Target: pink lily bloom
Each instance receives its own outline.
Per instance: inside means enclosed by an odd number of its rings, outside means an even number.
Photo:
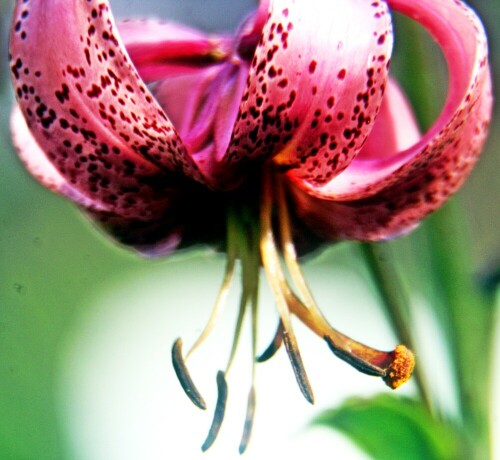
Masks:
[[[400,344],[391,352],[378,351],[353,340],[331,327],[316,305],[300,271],[294,246],[307,239],[378,241],[406,234],[461,186],[474,165],[486,139],[492,106],[491,84],[486,37],[481,23],[472,10],[458,0],[338,0],[334,3],[317,0],[261,0],[258,10],[244,20],[234,35],[210,35],[176,23],[136,19],[115,24],[108,0],[17,0],[11,32],[10,60],[17,105],[11,118],[14,143],[28,170],[45,186],[77,203],[90,217],[122,243],[154,257],[196,243],[218,243],[227,253],[227,270],[209,323],[184,359],[179,338],[172,350],[174,366],[187,395],[201,408],[206,407],[187,370],[185,361],[211,330],[233,279],[236,260],[242,265],[242,297],[233,348],[227,367],[217,375],[219,397],[212,427],[203,449],[210,447],[221,425],[227,393],[226,381],[245,312],[251,311],[254,356],[256,352],[256,319],[259,270],[262,265],[277,303],[280,321],[274,342],[258,360],[267,359],[284,343],[302,394],[312,403],[313,394],[303,366],[291,322],[292,314],[325,340],[335,354],[362,372],[380,377],[394,389],[409,379],[414,365],[413,353]],[[426,133],[420,134],[410,105],[396,81],[388,75],[393,41],[391,9],[418,21],[438,41],[449,68],[448,94],[441,114]],[[252,384],[240,451],[245,449],[250,435],[255,398]]]

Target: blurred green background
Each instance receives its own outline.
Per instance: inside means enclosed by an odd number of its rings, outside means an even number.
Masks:
[[[222,275],[223,261],[216,255],[200,252],[186,259],[145,261],[115,246],[93,228],[71,204],[45,190],[27,175],[16,156],[9,141],[9,115],[12,99],[7,61],[7,39],[12,0],[0,0],[0,103],[0,459],[24,460],[28,459],[43,460],[85,458],[92,460],[97,458],[75,453],[74,439],[68,434],[68,424],[61,390],[64,386],[69,351],[83,322],[93,315],[103,296],[136,280],[165,279],[155,285],[156,292],[136,301],[146,313],[152,298],[164,303],[168,316],[163,319],[167,331],[162,351],[165,356],[160,366],[168,366],[170,340],[177,334],[202,326]],[[498,106],[488,145],[478,166],[459,196],[465,211],[466,221],[462,223],[471,236],[473,263],[470,271],[482,276],[496,271],[500,265],[500,222],[499,201],[500,139]],[[252,1],[213,0],[209,1],[157,2],[111,0],[117,16],[133,15],[146,16],[153,10],[158,15],[180,19],[205,27],[230,29],[235,26],[239,17],[252,6]],[[326,292],[331,285],[329,279],[321,273],[343,277],[342,273],[357,273],[359,260],[351,245],[344,244],[325,252],[308,270],[315,277],[313,284]],[[489,33],[492,63],[497,87],[500,83],[500,3],[496,0],[478,0],[469,2],[479,12]],[[359,331],[350,322],[353,312],[338,308],[338,321],[348,323],[355,334]],[[200,302],[194,297],[198,280],[208,291]],[[412,244],[410,240],[401,242],[401,266],[406,267],[405,253]],[[178,293],[174,303],[170,295],[172,290]],[[203,433],[194,435],[196,445]],[[367,302],[373,302],[367,289]],[[412,238],[418,241],[418,230]],[[100,350],[95,350],[97,361]],[[186,416],[197,416],[190,412]]]

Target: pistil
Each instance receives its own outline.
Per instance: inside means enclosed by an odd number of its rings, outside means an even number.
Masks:
[[[261,244],[262,260],[269,281],[273,288],[281,320],[273,342],[259,359],[269,358],[284,341],[286,347],[288,337],[292,336],[290,314],[295,315],[310,329],[325,340],[334,354],[361,372],[369,375],[381,377],[390,388],[397,388],[409,379],[414,367],[414,355],[403,345],[399,345],[392,351],[387,352],[374,349],[352,339],[333,328],[328,322],[318,307],[308,287],[300,268],[292,239],[290,219],[283,182],[277,177],[272,177],[269,173],[264,185],[264,190],[261,220],[264,244]],[[278,211],[281,248],[281,254],[275,243],[270,222],[274,200]],[[294,371],[298,368],[297,363],[301,356],[295,348],[289,351],[287,347]],[[292,289],[286,279],[280,256],[281,255],[298,295]],[[298,377],[300,389],[304,391],[302,382]],[[299,361],[299,368],[304,369]]]

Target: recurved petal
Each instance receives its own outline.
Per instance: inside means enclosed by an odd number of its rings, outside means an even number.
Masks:
[[[205,34],[195,29],[173,22],[166,22],[150,19],[145,20],[127,20],[118,23],[118,30],[129,55],[141,76],[146,82],[157,81],[161,79],[178,75],[185,75],[219,61],[223,59],[231,52],[232,40],[231,36]]]
[[[196,69],[182,75],[171,76],[158,83],[155,88],[155,96],[180,133],[188,153],[196,163],[203,176],[203,183],[214,189],[231,189],[240,184],[246,172],[222,162],[227,149],[244,87],[246,83],[248,67],[244,61],[236,65],[230,62],[223,63]]]
[[[296,215],[315,233],[322,238],[337,240],[379,241],[393,238],[407,234],[417,226],[422,219],[435,210],[462,184],[474,163],[466,152],[463,158],[455,158],[450,165],[447,160],[433,161],[432,167],[426,167],[416,171],[411,175],[402,176],[401,180],[392,183],[375,194],[367,198],[347,201],[336,201],[321,199],[311,195],[291,183],[291,191],[295,205]],[[476,122],[469,123],[462,133],[461,146],[471,154],[480,151],[483,145],[491,113],[491,82],[489,78],[483,84],[484,98],[477,101],[476,108],[471,115]]]
[[[290,169],[296,179],[318,185],[328,181],[346,167],[359,150],[371,129],[374,118],[379,109],[385,86],[387,70],[392,44],[392,26],[385,2],[374,2],[370,0],[339,0],[334,3],[316,0],[306,2],[285,0],[270,1],[269,18],[265,25],[251,65],[247,87],[243,97],[226,162],[236,162],[243,158],[270,158]]]
[[[446,102],[438,118],[428,132],[410,145],[394,145],[391,152],[380,150],[378,154],[373,150],[367,162],[362,154],[354,160],[344,172],[323,187],[312,187],[307,184],[297,184],[315,196],[326,199],[346,201],[371,197],[392,186],[404,188],[403,184],[416,181],[420,176],[419,197],[420,202],[424,193],[435,208],[461,185],[477,159],[486,136],[493,96],[489,90],[489,70],[487,42],[483,26],[473,11],[460,1],[450,0],[389,0],[390,7],[416,20],[429,31],[442,49],[448,65],[449,82]],[[394,112],[399,104],[401,116],[398,123],[385,123],[392,137],[403,138],[408,130],[413,131],[414,117],[406,115],[406,103],[393,95],[389,95],[387,106],[394,106]],[[431,188],[440,189],[440,193],[430,193]]]
[[[381,160],[389,157],[417,143],[420,139],[421,135],[415,115],[411,106],[406,96],[398,84],[393,78],[389,77],[387,83],[386,89],[379,113],[375,119],[373,128],[359,153],[351,164],[355,164],[359,161]],[[333,182],[338,183],[343,173],[351,169],[349,166],[345,171],[338,176]]]
[[[392,164],[396,155],[417,143],[422,137],[412,108],[404,93],[395,80],[389,77],[379,113],[376,118],[371,132],[361,150],[348,167],[327,184],[318,187],[301,181],[296,181],[297,185],[317,197],[327,199],[332,199],[336,201],[354,200],[365,196],[368,182],[375,188],[378,184],[382,187],[382,180],[388,175],[384,165]]]
[[[147,257],[157,257],[166,255],[172,252],[190,247],[204,245],[219,249],[224,247],[225,235],[226,202],[221,196],[196,183],[184,183],[165,191],[166,209],[148,220],[131,219],[120,215],[94,209],[89,209],[87,213],[94,223],[103,229],[121,244],[132,247],[138,252]]]
[[[327,239],[381,240],[395,237],[409,232],[427,215],[440,206],[463,182],[472,168],[485,141],[491,116],[492,104],[491,77],[486,63],[474,79],[473,93],[465,97],[464,103],[444,129],[445,138],[441,139],[439,133],[438,139],[424,147],[419,159],[411,162],[410,168],[402,167],[393,174],[392,180],[388,181],[377,192],[360,199],[339,201],[328,200],[317,198],[295,185],[290,186],[298,215],[314,232]]]
[[[107,1],[68,2],[63,0],[17,1],[11,34],[11,70],[19,105],[34,139],[61,176],[76,190],[101,207],[123,216],[145,219],[165,206],[162,193],[171,172],[197,176],[196,167],[186,154],[178,135],[136,72],[117,34]]]
[[[236,51],[240,56],[251,59],[255,50],[256,45],[261,37],[262,30],[268,18],[269,12],[269,8],[271,0],[260,0],[258,9],[244,20],[236,34],[237,42],[238,45]]]
[[[181,136],[185,144],[188,136],[192,136],[191,131],[208,95],[212,93],[211,88],[214,84],[214,82],[220,74],[223,64],[219,64],[201,68],[193,69],[185,73],[174,75],[170,75],[159,82],[155,85],[154,94],[156,99],[163,108]],[[204,117],[207,124],[211,123],[212,117]]]

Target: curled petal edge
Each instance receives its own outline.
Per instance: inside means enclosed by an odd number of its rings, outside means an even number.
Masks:
[[[422,219],[435,210],[453,193],[461,186],[472,169],[485,142],[492,110],[491,74],[487,73],[481,85],[481,95],[468,110],[469,122],[465,123],[458,139],[448,146],[456,155],[452,157],[444,155],[431,157],[431,161],[415,166],[410,174],[404,175],[376,194],[364,199],[345,201],[326,200],[314,197],[289,181],[291,195],[296,207],[296,215],[316,234],[324,239],[337,240],[377,241],[390,239],[405,235],[415,228]]]
[[[461,2],[450,0],[423,0],[416,2],[408,0],[389,0],[388,3],[391,8],[416,20],[431,33],[442,49],[449,68],[449,88],[446,101],[440,115],[433,125],[418,142],[405,150],[382,154],[378,160],[354,159],[347,169],[323,187],[315,187],[291,177],[296,186],[321,199],[347,202],[372,197],[394,184],[407,181],[424,168],[432,169],[432,163],[442,163],[440,157],[447,156],[451,165],[458,161],[464,156],[469,157],[480,153],[478,149],[467,149],[453,146],[465,129],[464,126],[479,121],[470,115],[479,98],[487,98],[491,107],[491,91],[487,90],[484,81],[490,78],[489,73],[487,41],[484,29],[475,12]],[[487,130],[478,127],[479,132],[471,135],[486,138]],[[480,110],[484,117],[480,123],[489,118],[488,108]],[[393,129],[406,129],[406,126],[395,125]],[[440,174],[441,180],[446,181],[447,174]],[[481,143],[485,140],[478,139],[473,143]]]

